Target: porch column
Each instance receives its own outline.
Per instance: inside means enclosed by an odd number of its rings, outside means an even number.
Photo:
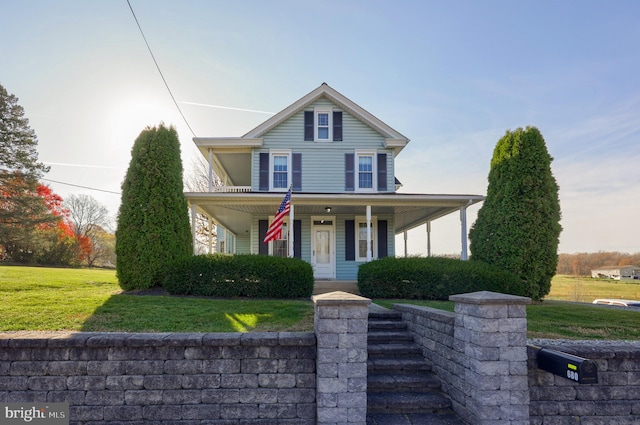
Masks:
[[[372,255],[371,232],[371,205],[367,205],[366,208],[366,222],[367,230],[366,234],[367,240],[367,254],[366,261],[368,262],[372,261]]]
[[[468,260],[467,245],[467,228],[466,211],[467,205],[460,208],[461,232],[461,260]]]
[[[196,255],[196,244],[197,240],[196,235],[196,220],[197,216],[196,205],[192,203],[191,208],[191,216],[192,236],[193,250],[193,254]]]
[[[208,253],[212,255],[213,245],[213,236],[212,231],[213,221],[211,216],[207,216],[208,222]]]
[[[406,230],[403,232],[404,236],[404,256],[407,257],[408,255],[408,251],[407,244],[408,234]]]
[[[294,205],[290,203],[289,224],[289,234],[288,238],[289,252],[289,258],[293,258],[294,256]]]
[[[211,192],[213,187],[213,151],[210,147],[210,149],[208,149],[208,191]]]
[[[431,257],[431,241],[430,237],[431,231],[431,221],[427,221],[426,223],[427,241],[427,257]]]

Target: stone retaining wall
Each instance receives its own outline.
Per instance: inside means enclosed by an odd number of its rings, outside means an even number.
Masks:
[[[96,424],[152,423],[201,424],[288,424],[311,425],[316,423],[316,339],[314,333],[284,333],[144,334],[95,333],[13,334],[0,334],[0,402],[69,402],[71,423]]]
[[[635,346],[610,344],[604,345],[599,340],[597,345],[554,344],[547,347],[596,361],[598,371],[598,384],[580,384],[539,369],[536,367],[537,349],[530,347],[528,351],[531,425],[554,424],[611,425],[640,425],[640,344]]]
[[[414,340],[423,346],[423,355],[433,363],[433,369],[442,382],[443,389],[452,399],[456,413],[473,424],[482,422],[477,413],[490,413],[493,407],[511,398],[515,401],[517,411],[523,404],[528,406],[527,418],[522,420],[496,419],[494,423],[525,423],[529,425],[558,425],[562,424],[593,425],[623,425],[640,424],[640,345],[617,345],[613,342],[609,344],[599,341],[594,344],[554,344],[551,348],[594,360],[598,368],[598,384],[580,384],[537,368],[537,351],[528,345],[523,358],[520,347],[514,351],[509,349],[503,350],[511,359],[500,364],[493,362],[494,372],[490,370],[493,360],[501,352],[488,347],[493,344],[490,336],[479,346],[472,346],[458,336],[465,334],[464,328],[457,329],[465,324],[487,331],[500,329],[501,319],[496,315],[491,326],[491,320],[473,323],[474,319],[462,316],[463,310],[469,310],[470,305],[462,309],[457,305],[455,313],[424,307],[408,305],[394,305],[394,309],[402,313],[414,335]],[[510,332],[504,327],[504,337],[512,340],[519,347],[526,342],[526,332]],[[485,397],[484,406],[478,405],[476,411],[468,412],[477,397]],[[478,363],[478,358],[487,359],[484,366]],[[478,375],[477,370],[483,370],[488,373]],[[517,376],[516,380],[510,378],[512,372]],[[523,373],[527,381],[523,389]],[[503,404],[502,410],[511,409]]]

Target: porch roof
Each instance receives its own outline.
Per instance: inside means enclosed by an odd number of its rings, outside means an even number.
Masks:
[[[367,205],[371,206],[373,215],[393,214],[396,234],[406,231],[459,210],[463,207],[482,202],[486,197],[479,195],[372,193],[292,193],[291,203],[294,207],[294,214],[315,215],[365,215]],[[272,216],[282,201],[285,193],[249,192],[186,192],[185,196],[188,202],[196,207],[198,211],[210,216],[218,223],[235,234],[242,234],[250,230],[253,215]],[[326,212],[326,207],[331,207],[331,213]]]

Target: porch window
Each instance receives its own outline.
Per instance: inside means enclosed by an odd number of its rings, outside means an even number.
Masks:
[[[278,240],[274,240],[269,242],[269,255],[281,257],[289,257],[289,238],[288,219],[285,220],[282,227],[282,239]],[[270,221],[272,221],[274,217],[270,217]]]
[[[356,261],[367,261],[367,224],[366,217],[356,217],[355,223],[356,229],[355,241],[356,245]],[[370,222],[371,228],[371,241],[372,259],[376,259],[378,250],[377,247],[377,239],[376,235],[377,231],[377,217],[372,217]]]

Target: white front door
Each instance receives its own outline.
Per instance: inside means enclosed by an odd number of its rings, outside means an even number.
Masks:
[[[331,279],[335,278],[335,229],[334,225],[335,221],[332,216],[331,218],[312,218],[312,264],[314,271],[314,278],[319,279]]]

